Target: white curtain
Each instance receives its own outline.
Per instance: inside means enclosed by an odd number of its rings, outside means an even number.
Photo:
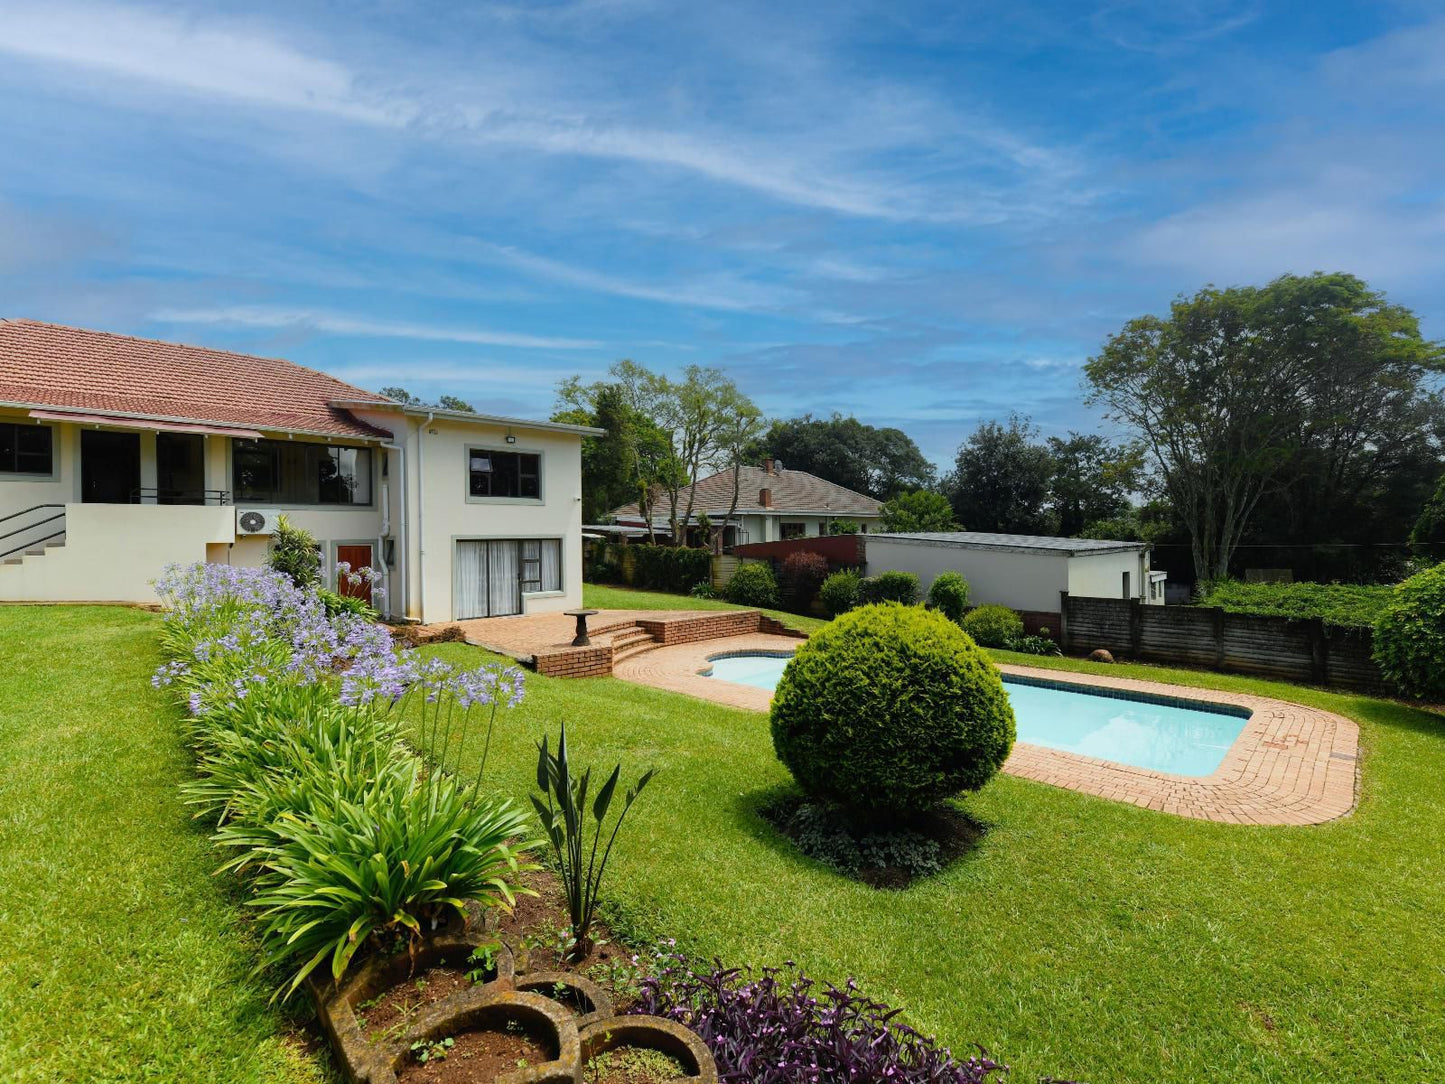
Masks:
[[[515,614],[520,610],[519,584],[518,580],[520,568],[518,543],[510,541],[493,541],[488,544],[490,556],[488,566],[489,610],[491,616]]]
[[[487,616],[488,609],[486,564],[487,552],[487,543],[478,541],[458,541],[454,567],[455,612],[457,619]]]
[[[561,539],[543,539],[541,543],[541,591],[561,591]]]

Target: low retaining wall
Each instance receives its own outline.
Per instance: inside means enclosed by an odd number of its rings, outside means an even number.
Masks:
[[[1086,653],[1099,647],[1129,658],[1199,667],[1289,681],[1375,692],[1386,688],[1386,683],[1373,659],[1371,630],[1328,626],[1318,619],[1303,620],[1230,613],[1218,608],[1142,605],[1135,600],[1074,597],[1065,592],[1061,597],[1063,648],[1067,652]]]
[[[639,629],[653,641],[653,646],[669,646],[760,632],[806,639],[806,634],[790,628],[756,610],[683,612],[664,618],[644,618],[622,625],[615,624],[594,631],[593,635],[612,634],[631,628]],[[611,675],[617,650],[609,643],[580,648],[568,647],[536,654],[532,658],[532,664],[537,673],[554,677],[597,677]]]

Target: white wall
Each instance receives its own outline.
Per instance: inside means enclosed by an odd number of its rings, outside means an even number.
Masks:
[[[434,417],[429,424],[424,419],[378,414],[368,420],[404,435],[407,479],[407,578],[408,585],[407,614],[430,623],[453,620],[453,564],[458,539],[562,538],[562,591],[524,596],[523,607],[525,613],[557,611],[580,607],[582,598],[580,434],[511,427],[516,443],[506,444],[507,426]],[[470,497],[466,450],[472,446],[541,454],[541,500]]]
[[[1060,592],[1069,588],[1068,558],[1060,554],[976,549],[954,544],[888,539],[866,535],[867,575],[874,575],[891,570],[912,572],[919,577],[922,590],[925,594],[938,575],[945,570],[958,571],[969,581],[971,604],[998,603],[1015,609],[1056,613],[1060,607]]]
[[[1073,556],[1068,563],[1068,588],[1070,596],[1123,599],[1123,573],[1129,572],[1129,597],[1143,598],[1147,596],[1148,564],[1139,551]]]

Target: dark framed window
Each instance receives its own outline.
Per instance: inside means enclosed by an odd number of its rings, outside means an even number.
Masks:
[[[792,539],[801,538],[806,536],[806,524],[794,522],[785,522],[781,524],[781,539]]]
[[[304,442],[236,439],[233,443],[232,461],[234,498],[238,501],[306,505],[369,505],[371,501],[372,452],[370,448],[324,445]]]
[[[49,476],[53,474],[53,429],[46,426],[9,423],[0,423],[0,473],[11,473]]]
[[[469,496],[477,497],[540,499],[540,454],[478,448],[468,449]]]

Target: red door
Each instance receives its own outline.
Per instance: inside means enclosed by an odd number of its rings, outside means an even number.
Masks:
[[[369,544],[350,544],[337,546],[337,562],[349,564],[353,574],[359,573],[361,569],[372,567],[373,555],[373,547]],[[370,606],[372,595],[370,581],[363,578],[358,582],[352,582],[346,574],[338,573],[338,593],[344,596],[360,598]]]

